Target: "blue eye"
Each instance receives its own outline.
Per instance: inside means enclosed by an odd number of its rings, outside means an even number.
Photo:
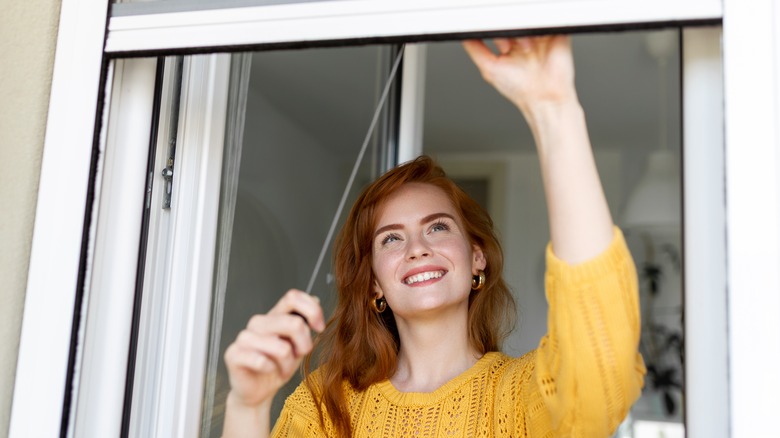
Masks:
[[[447,231],[450,229],[449,225],[443,222],[440,221],[435,223],[431,226],[431,231]]]
[[[382,239],[381,244],[387,244],[395,241],[400,239],[400,237],[398,235],[394,234],[389,234],[384,238]]]

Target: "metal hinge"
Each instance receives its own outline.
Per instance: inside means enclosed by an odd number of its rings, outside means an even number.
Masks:
[[[162,207],[164,209],[170,209],[171,205],[172,191],[173,186],[174,166],[175,139],[171,139],[169,145],[169,157],[167,158],[166,165],[161,174],[165,182]]]
[[[153,171],[149,171],[147,177],[146,187],[145,200],[145,209],[149,210],[151,203],[153,184]]]

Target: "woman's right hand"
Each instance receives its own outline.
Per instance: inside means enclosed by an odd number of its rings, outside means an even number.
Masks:
[[[463,43],[465,49],[478,68],[484,79],[528,116],[527,112],[539,105],[558,105],[567,101],[577,100],[574,79],[574,65],[570,37],[563,35],[548,35],[542,36],[515,38],[499,38],[493,40],[499,53],[495,53],[481,40],[468,40]]]
[[[323,314],[318,298],[299,290],[290,289],[267,314],[253,316],[249,321],[246,328],[240,332],[236,339],[227,349],[224,356],[231,388],[229,396],[231,405],[240,405],[247,408],[256,408],[265,403],[269,404],[275,394],[295,373],[303,357],[311,351],[313,346],[311,330],[321,332],[325,326]]]

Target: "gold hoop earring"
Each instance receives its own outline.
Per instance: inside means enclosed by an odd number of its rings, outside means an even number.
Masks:
[[[378,313],[382,313],[386,310],[387,306],[387,302],[385,298],[384,297],[380,297],[380,298],[373,300],[372,303],[374,310]]]
[[[486,280],[485,272],[483,270],[479,270],[477,274],[472,277],[471,288],[475,291],[479,291],[485,286]]]

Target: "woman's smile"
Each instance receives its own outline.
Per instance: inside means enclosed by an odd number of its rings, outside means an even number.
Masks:
[[[401,281],[406,285],[415,287],[428,285],[439,281],[448,272],[445,269],[433,266],[424,266],[410,270]]]

